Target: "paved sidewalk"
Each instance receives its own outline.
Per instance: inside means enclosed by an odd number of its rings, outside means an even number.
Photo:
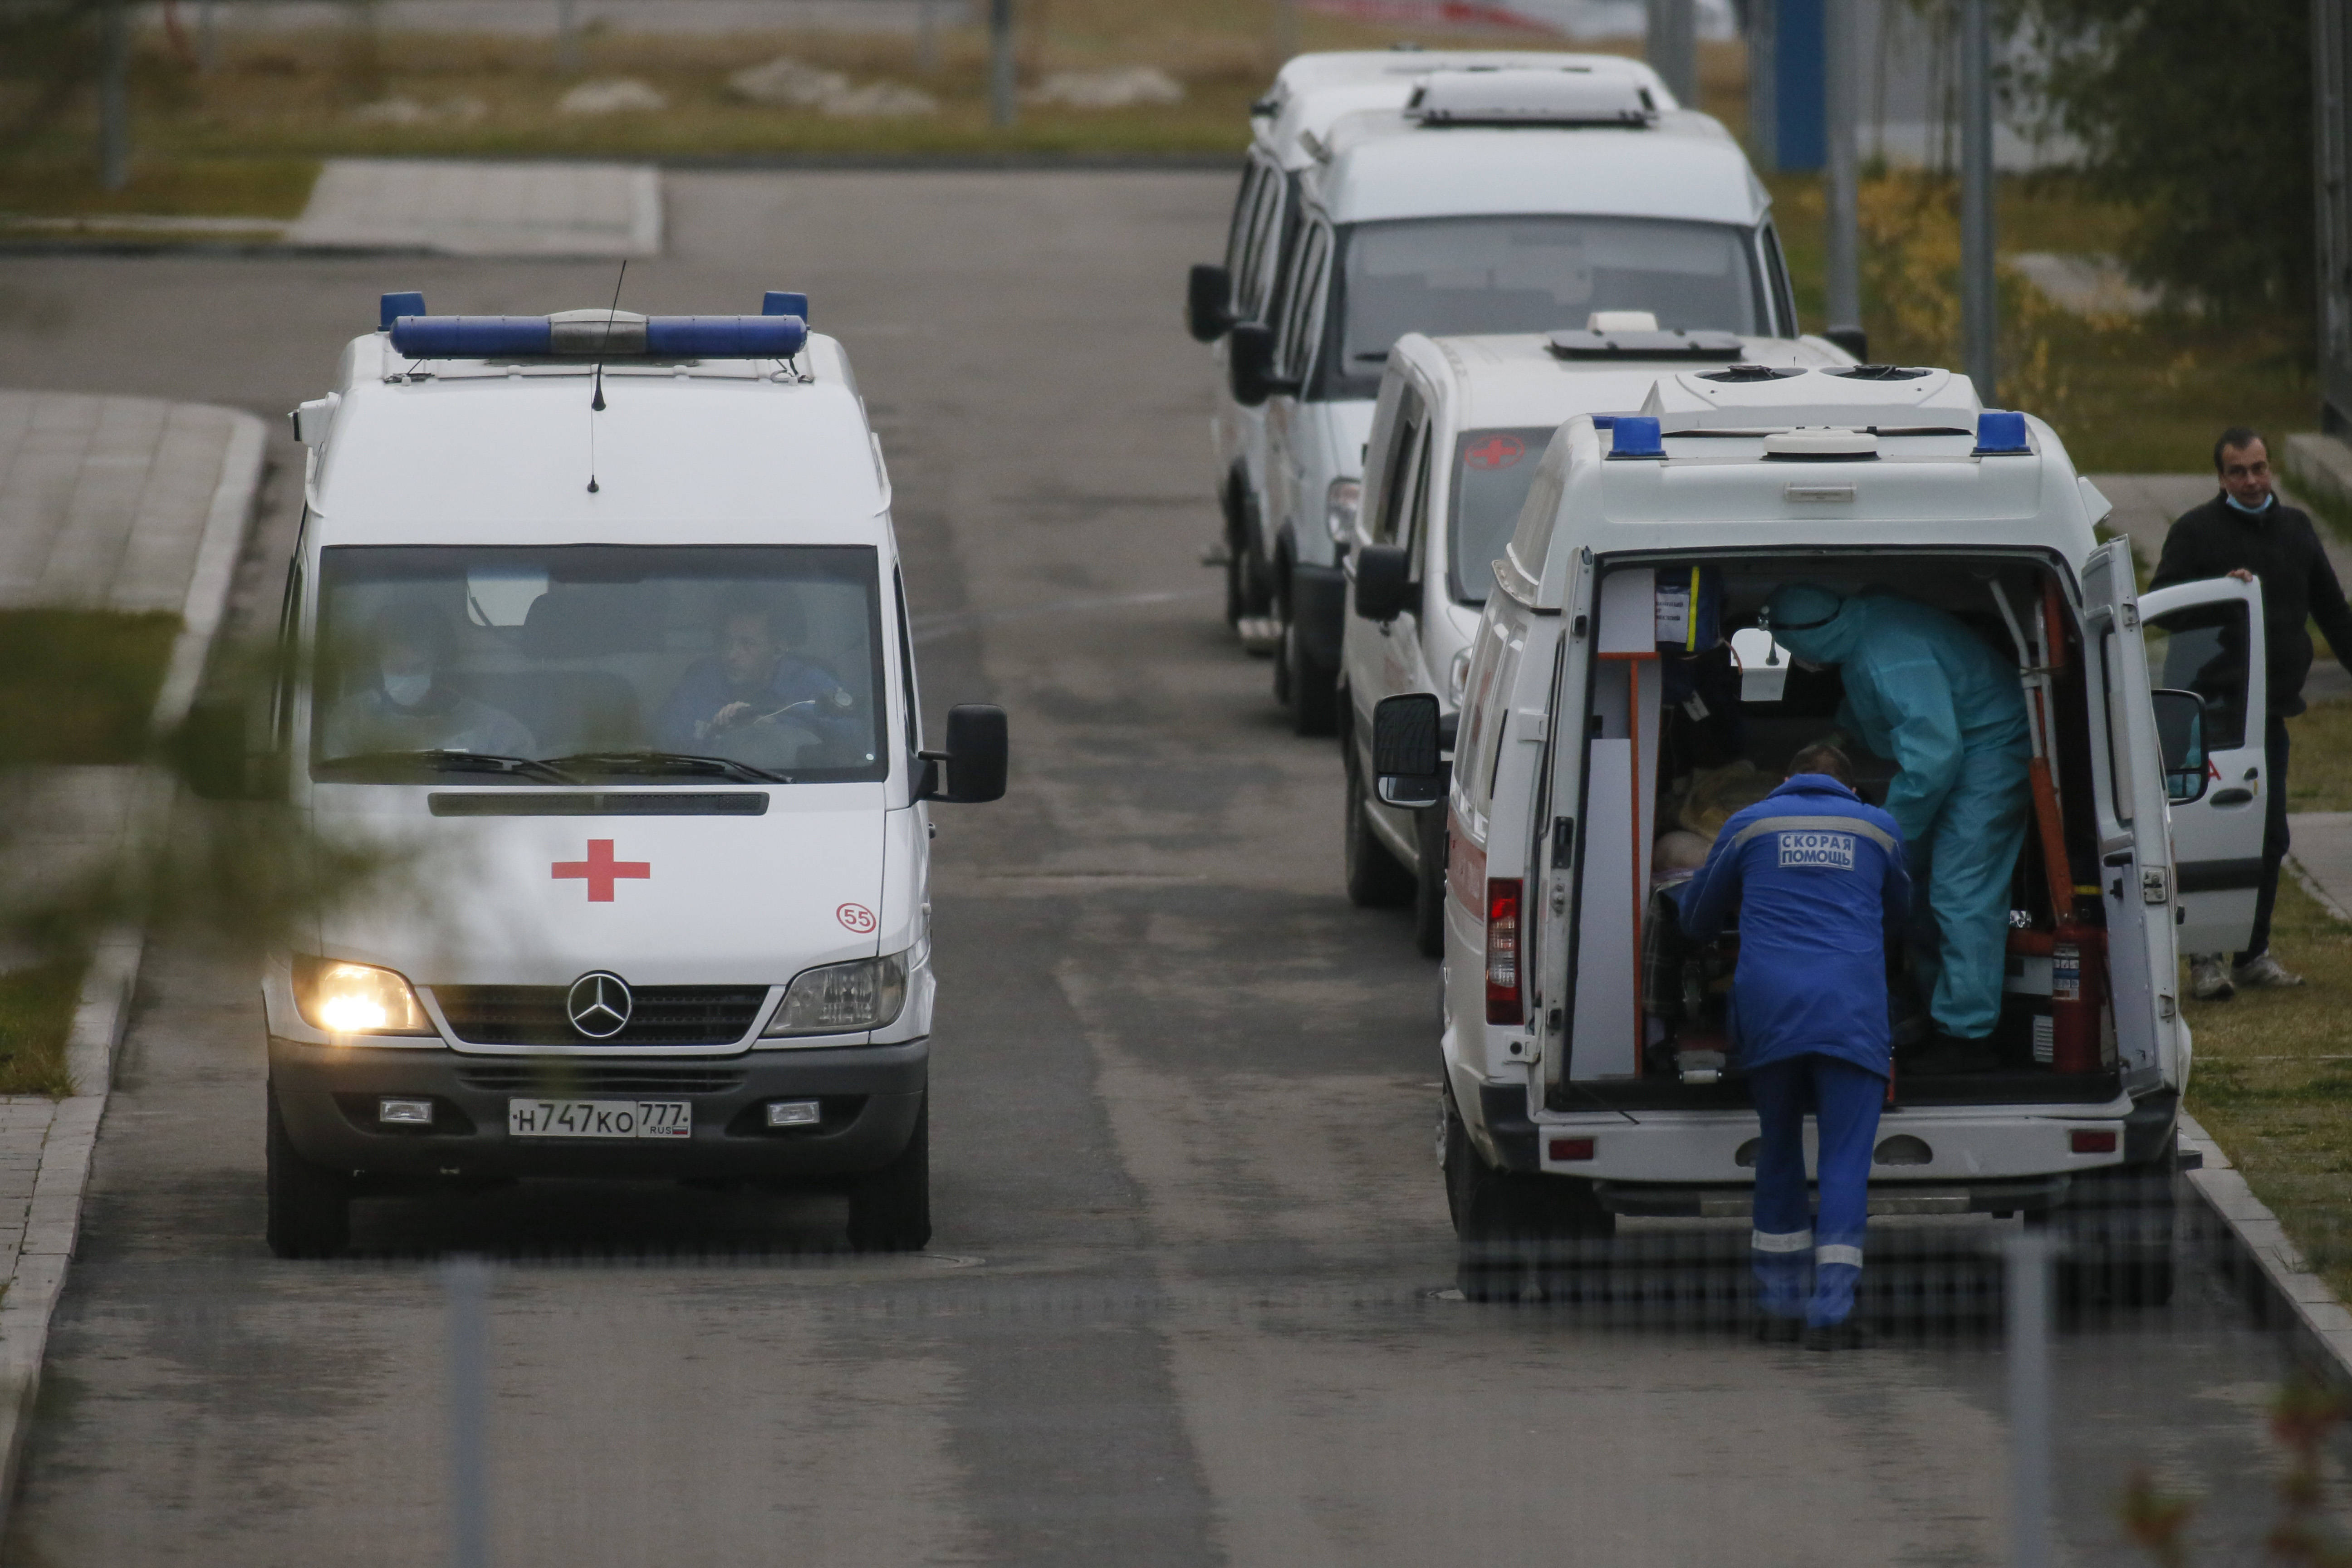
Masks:
[[[238,410],[157,400],[0,390],[0,608],[65,606],[177,613],[182,619],[153,715],[158,728],[174,725],[190,706],[220,621],[263,468],[265,430],[260,419]],[[74,1093],[64,1100],[0,1096],[0,1511],[10,1499],[38,1383],[48,1325],[78,1237],[82,1194],[144,943],[136,931],[101,939],[84,980],[68,1046]],[[86,866],[112,850],[169,802],[169,780],[149,770],[127,766],[29,769],[5,781],[9,871],[16,883]]]
[[[620,258],[658,255],[663,246],[659,171],[649,165],[560,162],[496,163],[464,160],[334,159],[324,166],[302,214],[284,234],[289,245],[332,248],[401,249],[473,257]]]

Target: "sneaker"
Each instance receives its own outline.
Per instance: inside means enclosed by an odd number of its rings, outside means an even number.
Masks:
[[[2190,970],[2190,994],[2194,999],[2209,1002],[2229,1001],[2234,997],[2235,986],[2221,954],[2192,955]]]
[[[1807,1325],[1802,1331],[1801,1342],[1805,1351],[1815,1352],[1847,1351],[1866,1348],[1872,1342],[1869,1334],[1861,1325],[1850,1321],[1832,1325]]]
[[[2233,977],[2236,984],[2252,988],[2290,988],[2302,985],[2305,982],[2303,977],[2287,970],[2271,954],[2265,952],[2234,966]]]

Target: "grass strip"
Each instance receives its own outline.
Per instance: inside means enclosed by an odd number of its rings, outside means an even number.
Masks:
[[[180,624],[179,616],[164,612],[139,614],[68,609],[0,611],[0,765],[102,765],[137,763],[145,755],[150,718]]]
[[[86,955],[76,955],[0,973],[0,1095],[44,1095],[59,1098],[74,1093],[68,1065],[68,1041],[88,961]]]

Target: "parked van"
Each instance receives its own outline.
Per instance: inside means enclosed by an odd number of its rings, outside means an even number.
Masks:
[[[1230,222],[1223,262],[1193,266],[1187,282],[1187,325],[1196,341],[1211,344],[1220,392],[1211,427],[1217,493],[1223,516],[1227,619],[1255,651],[1271,651],[1275,644],[1266,616],[1274,585],[1256,562],[1273,557],[1254,546],[1263,532],[1264,418],[1262,406],[1236,404],[1227,390],[1225,337],[1235,324],[1261,325],[1270,321],[1276,283],[1300,223],[1298,180],[1321,153],[1335,121],[1365,110],[1399,111],[1433,72],[1569,67],[1623,74],[1651,89],[1659,102],[1672,106],[1662,82],[1648,67],[1615,57],[1510,50],[1333,51],[1296,56],[1280,68],[1269,91],[1251,106],[1251,143]]]
[[[1244,501],[1246,581],[1263,587],[1270,616],[1256,640],[1276,649],[1275,688],[1299,733],[1328,733],[1335,721],[1344,587],[1339,555],[1355,523],[1374,398],[1390,347],[1407,331],[1443,334],[1541,331],[1582,325],[1593,310],[1649,310],[1664,327],[1792,338],[1796,321],[1765,193],[1734,140],[1710,117],[1680,110],[1654,78],[1621,60],[1524,68],[1443,70],[1421,79],[1403,108],[1347,113],[1311,141],[1311,162],[1297,174],[1295,220],[1265,320],[1231,330],[1226,364],[1232,405],[1263,410],[1262,458]]]
[[[845,1188],[855,1246],[918,1248],[929,1238],[927,1079],[932,1017],[927,800],[993,800],[1004,788],[1004,716],[991,707],[951,710],[945,752],[925,751],[886,469],[841,345],[806,331],[804,296],[774,293],[761,317],[661,317],[594,310],[537,317],[430,317],[420,295],[386,295],[381,327],[346,347],[335,391],[296,412],[308,458],[305,520],[287,575],[271,743],[291,802],[321,843],[383,858],[383,885],[333,910],[267,967],[268,1242],[280,1256],[331,1254],[346,1244],[352,1198],[383,1191],[467,1190],[522,1176],[688,1178]]]
[[[1797,748],[1828,731],[1843,689],[1836,670],[1796,668],[1757,616],[1772,588],[1791,580],[1908,596],[1957,616],[2017,663],[2034,731],[2035,812],[2014,881],[2008,984],[1990,1071],[1913,1072],[1900,1052],[1871,1178],[1874,1213],[2021,1213],[2070,1236],[2074,1285],[2125,1300],[2163,1300],[2171,1288],[2170,1169],[2192,1041],[2178,1007],[2176,924],[2184,918],[2168,800],[2188,811],[2224,782],[2202,737],[2234,738],[2254,708],[2255,595],[2231,580],[2168,589],[2162,627],[2143,620],[2127,543],[2094,538],[2106,505],[2041,421],[1979,407],[1965,381],[1939,370],[1722,368],[1661,375],[1635,417],[1570,419],[1552,437],[1495,576],[1476,636],[1450,782],[1443,1034],[1444,1157],[1466,1290],[1485,1296],[1521,1288],[1528,1238],[1594,1241],[1621,1215],[1746,1215],[1758,1129],[1725,1012],[1730,942],[1674,947],[1655,903],[1674,874],[1666,839],[1696,854],[1727,816],[1776,785]],[[1390,698],[1375,714],[1378,789],[1394,805],[1439,795],[1435,694]],[[2200,855],[2232,862],[2258,854],[2261,822],[2241,804],[2215,812]],[[2150,691],[2147,637],[2164,639],[2160,668],[2195,689]],[[1881,800],[1891,765],[1860,758],[1864,795]],[[2205,940],[2224,949],[2245,933],[2211,908]]]
[[[1444,815],[1386,806],[1370,788],[1371,712],[1381,699],[1404,691],[1434,691],[1441,700],[1441,737],[1451,735],[1466,684],[1473,635],[1494,583],[1490,563],[1501,554],[1554,428],[1572,414],[1635,410],[1661,373],[1726,365],[1833,368],[1855,363],[1846,351],[1817,337],[1795,340],[1660,331],[1651,311],[1595,312],[1581,329],[1552,333],[1435,338],[1408,332],[1391,351],[1373,415],[1365,466],[1365,501],[1342,552],[1351,592],[1344,625],[1337,718],[1345,762],[1346,889],[1358,905],[1412,904],[1418,945],[1433,958],[1443,952]]]

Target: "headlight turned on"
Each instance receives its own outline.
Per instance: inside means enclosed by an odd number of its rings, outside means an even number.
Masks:
[[[796,976],[763,1037],[851,1033],[883,1027],[897,1019],[906,1001],[908,966],[904,953],[814,968]]]
[[[371,1034],[432,1035],[436,1032],[410,984],[396,972],[366,964],[297,955],[293,963],[293,990],[298,1010],[306,1023],[333,1036]]]

